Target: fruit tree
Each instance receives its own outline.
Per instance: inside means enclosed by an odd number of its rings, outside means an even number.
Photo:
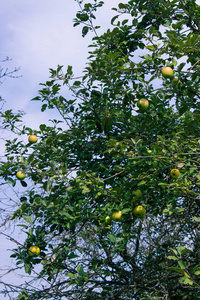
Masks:
[[[34,100],[41,102],[41,110],[54,109],[60,113],[60,120],[52,120],[52,127],[42,123],[39,130],[23,127],[20,134],[29,136],[33,131],[38,138],[37,143],[24,144],[16,139],[7,142],[6,155],[7,160],[1,163],[1,177],[15,188],[15,174],[20,169],[26,173],[26,178],[21,182],[23,190],[20,195],[18,206],[10,215],[11,222],[24,222],[23,229],[27,236],[23,244],[16,243],[12,255],[15,259],[18,267],[23,267],[31,279],[14,288],[19,300],[26,299],[132,299],[200,299],[200,155],[200,89],[200,6],[193,0],[168,0],[152,1],[130,0],[119,4],[111,21],[111,28],[101,35],[96,34],[98,28],[93,25],[95,11],[104,4],[96,0],[89,4],[79,0],[80,8],[74,20],[74,26],[81,25],[83,37],[91,31],[94,35],[83,77],[78,80],[73,76],[72,66],[50,69],[50,78],[43,86]],[[174,88],[171,74],[163,77],[162,71],[166,66],[181,83]],[[29,255],[28,250],[33,244],[40,248],[40,256]],[[148,99],[148,109],[139,110],[137,104],[140,99]],[[139,218],[134,213],[135,206],[143,209]],[[69,99],[65,97],[64,89],[69,89],[73,95]],[[179,170],[180,176],[170,176],[171,170]],[[13,292],[5,285],[0,293]],[[105,228],[106,221],[110,228]]]

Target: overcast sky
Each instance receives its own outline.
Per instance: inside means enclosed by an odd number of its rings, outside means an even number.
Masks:
[[[16,67],[20,67],[20,71],[15,75],[21,75],[22,77],[15,79],[6,79],[0,86],[0,95],[7,102],[4,108],[9,109],[11,108],[15,111],[22,110],[26,113],[24,120],[26,125],[37,129],[41,123],[46,123],[52,116],[52,112],[40,113],[40,103],[36,102],[29,102],[33,97],[37,96],[38,89],[40,88],[39,83],[45,83],[49,76],[49,68],[55,68],[59,65],[72,65],[75,76],[80,76],[85,65],[88,54],[88,46],[91,42],[93,35],[91,32],[83,39],[81,35],[82,26],[73,27],[73,19],[79,9],[78,4],[73,0],[36,0],[32,1],[22,0],[2,0],[0,12],[0,36],[1,40],[0,47],[0,61],[8,57],[12,59],[10,62],[0,63],[1,67],[7,68],[11,71]],[[116,0],[107,0],[103,8],[99,8],[95,25],[102,25],[101,33],[110,26],[110,19],[116,13],[110,9],[122,1]],[[0,235],[1,246],[0,267],[0,271],[4,265],[10,265],[11,261],[9,257],[11,253],[5,250],[15,248],[15,244]],[[20,240],[19,229],[11,235],[18,240]],[[6,278],[11,282],[17,282],[9,273]],[[0,137],[5,137],[6,132],[1,132]],[[0,139],[0,148],[2,149],[2,140]]]

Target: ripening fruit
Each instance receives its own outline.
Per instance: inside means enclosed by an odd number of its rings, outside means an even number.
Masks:
[[[120,222],[122,221],[122,212],[120,211],[116,212],[113,212],[111,217],[113,221]]]
[[[148,149],[147,152],[147,153],[151,154],[149,153],[152,153],[152,150]]]
[[[20,180],[23,180],[25,178],[25,174],[21,171],[19,171],[16,173],[16,177]]]
[[[36,143],[38,139],[36,135],[30,135],[28,139],[29,142],[32,143]]]
[[[138,207],[137,205],[134,209],[134,215],[138,218],[144,218],[144,217],[146,213],[146,211],[144,207],[140,205]]]
[[[173,71],[171,67],[164,67],[162,70],[162,74],[164,78],[168,78],[172,79],[174,76]]]
[[[176,92],[177,91],[180,89],[182,83],[181,80],[180,81],[177,77],[173,79],[172,82],[172,86]]]
[[[111,220],[110,216],[107,216],[105,219],[105,225],[111,225],[112,220]]]
[[[135,199],[139,199],[142,195],[142,194],[141,190],[138,189],[132,192],[134,199],[135,201]]]
[[[171,177],[175,179],[177,179],[180,175],[180,171],[177,169],[172,169],[170,172]]]
[[[143,112],[147,110],[149,106],[149,101],[147,99],[144,98],[140,99],[137,103],[137,107]]]
[[[40,253],[40,248],[37,246],[31,246],[29,249],[28,254],[32,256],[38,256]]]

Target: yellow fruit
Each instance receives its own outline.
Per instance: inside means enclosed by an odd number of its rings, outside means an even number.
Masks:
[[[105,225],[111,225],[112,220],[111,220],[110,216],[107,216],[105,219]]]
[[[113,212],[111,217],[113,221],[120,222],[122,221],[122,212],[120,211],[116,212]]]
[[[20,180],[23,180],[25,178],[25,174],[21,171],[19,171],[16,173],[16,177]]]
[[[40,248],[37,246],[31,246],[29,249],[28,254],[32,256],[38,256],[40,253]]]
[[[141,99],[137,102],[138,109],[139,108],[142,112],[143,110],[143,112],[147,110],[149,106],[149,101],[147,99],[143,98]]]
[[[177,169],[172,169],[170,172],[171,177],[175,179],[177,179],[180,175],[180,171]]]
[[[99,219],[98,222],[99,226],[103,225],[102,224]]]
[[[134,215],[138,218],[143,218],[145,216],[146,212],[145,208],[143,206],[139,205],[140,206],[136,206],[134,209]]]
[[[30,135],[28,139],[29,142],[32,143],[36,143],[38,139],[36,135]]]
[[[148,151],[147,149],[147,153],[150,153],[148,154],[152,153],[152,150],[149,149]]]
[[[171,67],[164,67],[162,70],[162,74],[164,78],[168,78],[172,79],[174,76],[173,71]]]

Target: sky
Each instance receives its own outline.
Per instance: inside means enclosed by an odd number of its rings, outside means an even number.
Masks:
[[[36,0],[32,1],[22,0],[17,1],[13,0],[4,0],[0,12],[0,35],[1,39],[0,56],[1,61],[7,56],[13,60],[0,65],[8,67],[11,70],[20,67],[20,71],[16,75],[23,76],[17,79],[7,79],[0,87],[1,97],[7,101],[6,109],[11,107],[15,110],[22,110],[26,112],[24,119],[27,125],[32,127],[39,125],[40,121],[49,119],[49,113],[39,113],[40,108],[40,104],[36,102],[30,102],[30,99],[36,96],[39,88],[39,83],[43,83],[49,78],[49,68],[55,68],[59,65],[72,65],[76,77],[80,75],[85,65],[88,52],[88,46],[91,42],[93,36],[90,32],[84,39],[81,36],[81,26],[73,27],[73,20],[79,7],[77,3],[73,0]],[[107,28],[110,23],[110,17],[116,13],[109,9],[121,1],[109,0],[103,8],[99,8],[95,25],[102,25],[101,31]]]
[[[49,119],[54,118],[53,111],[48,111],[42,114],[40,111],[41,104],[38,102],[29,101],[37,95],[40,88],[39,83],[45,83],[49,76],[49,68],[55,68],[59,65],[64,65],[65,69],[69,65],[73,65],[74,76],[80,76],[86,63],[89,49],[88,46],[92,41],[93,34],[89,33],[85,38],[82,38],[81,33],[82,26],[73,27],[73,19],[79,9],[77,2],[74,0],[38,0],[31,1],[23,0],[2,0],[0,12],[0,64],[1,68],[8,68],[10,72],[16,68],[21,68],[15,75],[20,76],[14,79],[10,78],[6,78],[0,86],[0,95],[6,102],[4,109],[23,110],[26,114],[23,119],[25,124],[30,127],[37,129],[41,123],[48,123]],[[110,10],[122,1],[116,0],[106,0],[103,8],[100,8],[96,15],[97,19],[94,24],[102,26],[98,34],[103,33],[110,25],[110,19],[117,13]],[[13,266],[13,263],[9,257],[11,252],[6,249],[15,248],[15,244],[0,234],[1,247],[0,264],[0,271],[5,266]],[[2,138],[8,137],[8,132],[0,132],[0,155],[3,155],[3,142]],[[16,240],[23,241],[19,228],[10,233]],[[21,278],[15,278],[9,273],[4,279],[12,283],[21,282]],[[11,60],[4,63],[2,61],[8,56]]]

